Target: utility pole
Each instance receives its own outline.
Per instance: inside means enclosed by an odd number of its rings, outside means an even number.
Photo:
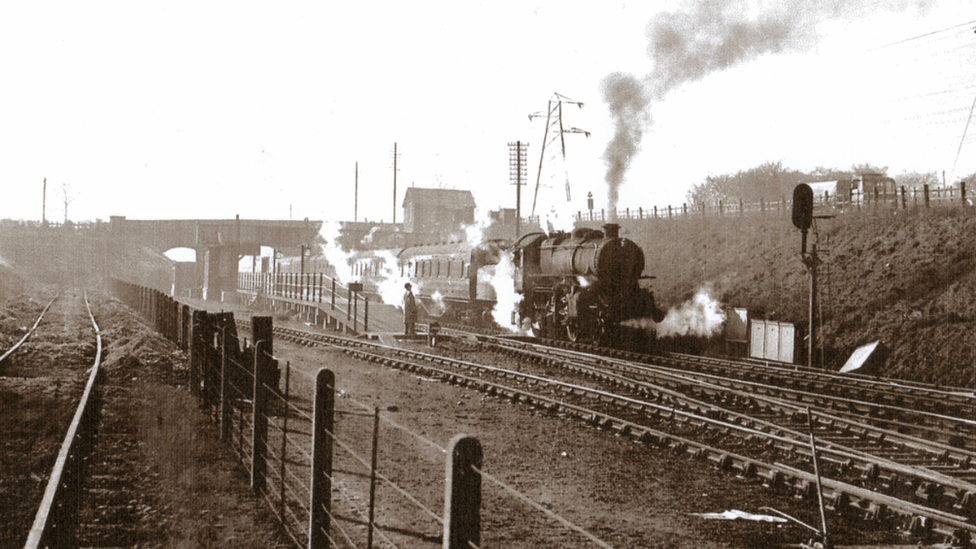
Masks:
[[[356,162],[355,167],[355,179],[354,202],[354,222],[358,222],[358,162]]]
[[[510,149],[510,178],[514,183],[516,187],[516,221],[515,238],[518,239],[520,235],[521,221],[521,186],[525,184],[523,181],[527,175],[527,155],[528,143],[523,143],[518,141],[514,143],[509,142],[508,145]]]
[[[396,214],[397,170],[397,161],[398,159],[397,144],[395,141],[393,151],[393,223],[395,227],[396,221]]]
[[[574,101],[558,93],[554,93],[553,97],[549,100],[547,112],[530,114],[529,119],[546,116],[547,122],[543,139],[532,211],[532,215],[535,215],[542,170],[545,157],[546,147],[552,143],[558,138],[560,141],[564,167],[565,169],[566,153],[564,133],[582,133],[589,138],[590,132],[572,127],[568,129],[564,127],[562,118],[563,114],[562,109],[563,104],[574,104],[582,109],[583,103]],[[567,202],[571,202],[571,190],[567,170],[565,176],[565,186]],[[553,133],[553,138],[549,138],[549,133]]]
[[[68,206],[71,201],[68,192],[69,186],[67,183],[63,183],[62,187],[63,191],[64,207],[64,225],[67,225],[68,221]]]
[[[42,226],[46,226],[46,178],[44,178],[43,182],[42,205]]]

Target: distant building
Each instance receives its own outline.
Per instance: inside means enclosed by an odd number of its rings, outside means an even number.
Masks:
[[[408,244],[435,243],[463,239],[463,226],[474,224],[475,201],[471,192],[464,190],[419,188],[411,187],[406,190],[403,202],[404,214],[403,230]]]

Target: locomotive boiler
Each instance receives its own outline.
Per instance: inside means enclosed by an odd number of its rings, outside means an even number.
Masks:
[[[619,225],[607,223],[602,231],[580,227],[569,233],[546,234],[539,232],[524,235],[513,246],[513,259],[515,266],[515,291],[523,296],[518,312],[520,325],[529,324],[537,335],[563,339],[605,342],[621,322],[641,318],[650,318],[657,322],[662,321],[665,313],[656,307],[652,291],[641,287],[640,281],[651,278],[642,275],[645,265],[644,253],[635,242],[619,236]]]

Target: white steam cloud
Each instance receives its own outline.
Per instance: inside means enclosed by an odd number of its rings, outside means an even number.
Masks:
[[[320,235],[326,243],[323,246],[323,254],[328,262],[335,270],[337,279],[341,282],[347,284],[353,280],[352,269],[350,262],[350,255],[343,251],[338,243],[338,239],[341,233],[341,224],[333,221],[324,221],[320,231]]]
[[[657,337],[686,336],[711,337],[717,335],[721,330],[725,320],[725,315],[721,303],[712,297],[710,288],[706,287],[700,289],[692,299],[676,307],[671,308],[661,323],[655,323],[651,318],[644,318],[625,321],[622,325],[637,328],[642,328],[649,332],[656,332]]]
[[[720,331],[725,320],[725,316],[720,303],[712,297],[710,289],[702,288],[691,300],[677,307],[670,309],[662,322],[657,325],[657,333],[659,337],[676,336],[692,336],[709,337],[715,335]]]
[[[492,311],[493,318],[500,327],[513,331],[518,331],[517,327],[512,325],[512,313],[522,301],[522,295],[515,292],[514,287],[514,278],[515,268],[509,253],[502,253],[499,261],[494,270],[494,274],[490,282],[495,292],[496,302]]]
[[[401,276],[396,256],[389,250],[378,250],[375,252],[381,264],[379,270],[379,275],[382,279],[378,284],[378,292],[383,303],[393,305],[402,305],[403,297],[405,293],[404,284],[410,281],[408,276]],[[420,291],[419,285],[412,288],[415,295]]]

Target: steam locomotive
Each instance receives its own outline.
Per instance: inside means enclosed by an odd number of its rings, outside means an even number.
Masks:
[[[649,318],[660,323],[665,313],[657,308],[652,292],[641,285],[645,264],[644,252],[631,240],[619,237],[619,225],[607,224],[601,230],[578,228],[570,233],[528,233],[513,243],[506,240],[489,240],[476,245],[460,243],[405,247],[397,251],[365,251],[356,253],[350,264],[353,279],[363,283],[363,293],[398,303],[403,293],[403,283],[410,281],[423,308],[422,316],[444,323],[462,323],[478,326],[494,325],[493,309],[504,308],[497,316],[525,331],[549,338],[606,343],[621,323],[629,320]]]
[[[569,233],[544,234],[540,232],[524,235],[515,243],[512,251],[515,268],[515,291],[523,296],[518,312],[521,323],[529,323],[536,334],[562,339],[603,342],[621,322],[641,318],[651,318],[656,322],[661,322],[666,314],[656,306],[652,292],[640,286],[640,280],[650,278],[642,276],[645,263],[643,252],[637,244],[619,236],[619,225],[607,223],[601,231],[580,227]]]

